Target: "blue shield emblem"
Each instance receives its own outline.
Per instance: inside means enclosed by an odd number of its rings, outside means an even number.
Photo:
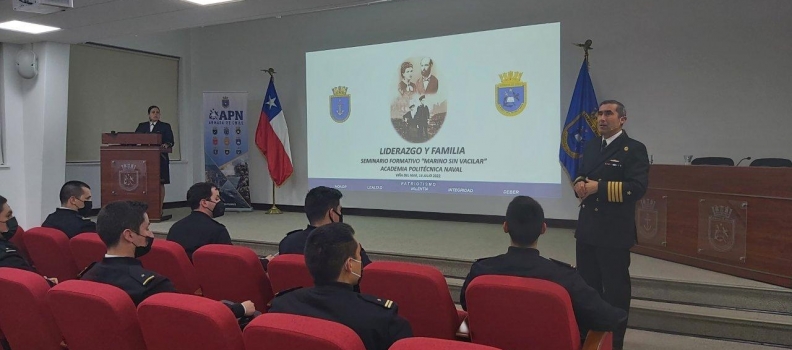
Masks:
[[[237,148],[236,153],[237,155],[241,155],[242,154],[242,150],[238,149]]]
[[[229,155],[230,154],[230,150],[229,149],[225,149],[224,153],[226,154],[224,155]]]
[[[213,127],[212,132],[213,135],[217,135],[218,132],[217,127]]]
[[[222,100],[222,107],[224,108],[228,108],[230,105],[230,101],[228,97],[223,97]]]
[[[230,131],[229,133],[229,128],[227,127],[224,128],[224,133],[225,135],[229,135]]]
[[[242,140],[238,138],[235,140],[236,145],[240,145],[242,144]]]
[[[508,72],[500,75],[501,83],[496,85],[496,105],[499,112],[506,116],[515,116],[521,113],[527,105],[527,84],[521,80],[522,73],[518,72]]]
[[[347,94],[348,88],[343,86],[339,86],[332,89],[333,93],[330,97],[330,106],[329,106],[331,118],[336,122],[341,123],[346,121],[349,117],[351,113],[351,95]]]
[[[218,149],[213,149],[213,153],[214,155],[218,155],[219,151],[218,153]]]

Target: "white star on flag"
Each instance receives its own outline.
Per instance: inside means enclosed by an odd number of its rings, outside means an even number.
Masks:
[[[275,107],[276,105],[275,100],[277,99],[270,97],[269,101],[266,103],[268,104],[270,109]]]

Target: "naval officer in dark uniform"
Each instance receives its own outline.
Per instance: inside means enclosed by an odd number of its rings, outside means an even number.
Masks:
[[[359,283],[363,270],[360,245],[354,238],[354,231],[351,226],[343,223],[332,223],[315,229],[308,238],[305,248],[305,262],[314,280],[315,287],[280,292],[273,301],[269,312],[294,314],[323,319],[343,324],[355,331],[361,339],[367,350],[386,350],[397,340],[413,336],[409,322],[398,315],[397,305],[392,301],[354,292],[352,287]]]
[[[174,285],[168,278],[151,271],[146,270],[138,259],[150,251],[154,238],[153,234],[150,230],[148,217],[146,213],[147,205],[141,202],[125,201],[118,201],[106,205],[100,212],[97,218],[98,234],[107,247],[107,253],[102,261],[90,265],[80,275],[80,279],[113,285],[125,291],[136,305],[154,294],[166,292],[176,292]],[[254,315],[255,309],[254,304],[249,300],[242,303],[233,303],[227,304],[237,318]]]
[[[340,202],[343,195],[339,190],[323,186],[319,186],[312,189],[307,193],[304,204],[304,208],[309,224],[305,229],[300,229],[289,232],[279,243],[279,254],[303,254],[308,236],[318,227],[335,222],[343,222],[342,208]],[[364,267],[372,263],[365,250],[361,248],[361,258]]]
[[[158,133],[162,135],[162,143],[161,147],[164,149],[173,147],[175,143],[173,133],[170,124],[161,121],[160,109],[156,106],[150,106],[148,109],[148,113],[149,121],[140,123],[134,132],[139,133]],[[160,172],[161,194],[161,206],[164,201],[165,194],[164,185],[170,183],[169,166],[169,154],[163,151],[160,155]]]
[[[166,239],[182,245],[191,261],[194,251],[208,244],[220,244],[231,245],[232,243],[229,232],[223,224],[219,223],[214,219],[224,215],[225,207],[218,188],[214,184],[203,182],[192,185],[187,193],[187,202],[192,210],[191,214],[175,223],[170,229]]]
[[[92,196],[90,187],[82,181],[69,181],[64,184],[61,189],[59,195],[61,206],[53,213],[49,214],[42,224],[42,227],[54,228],[64,232],[70,239],[81,233],[88,232],[96,232],[96,224],[86,217],[90,215],[92,208]]]
[[[600,297],[599,293],[589,286],[572,266],[565,263],[542,257],[537,249],[538,237],[546,231],[543,209],[538,202],[528,196],[518,196],[509,204],[503,229],[510,237],[512,242],[506,254],[478,260],[473,264],[460,293],[460,302],[463,308],[467,309],[465,293],[471,281],[481,275],[500,275],[526,277],[547,280],[560,285],[569,293],[575,317],[581,331],[581,336],[585,336],[588,330],[603,331],[613,331],[626,320],[627,314],[624,310],[611,306]]]
[[[608,99],[600,104],[597,116],[599,137],[593,139],[586,144],[574,187],[576,195],[581,201],[576,233],[576,257],[579,272],[585,281],[602,295],[603,299],[614,306],[629,312],[631,294],[631,287],[629,270],[630,260],[630,248],[636,243],[635,204],[644,194],[648,186],[649,162],[646,147],[640,142],[629,137],[622,128],[627,119],[626,109],[622,103]],[[613,349],[622,349],[627,325],[625,321],[614,333]]]
[[[18,224],[12,210],[5,197],[0,196],[0,267],[16,268],[33,272],[37,272],[35,268],[21,255],[16,246],[11,241],[18,229]]]

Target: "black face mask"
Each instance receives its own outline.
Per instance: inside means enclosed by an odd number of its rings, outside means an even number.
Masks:
[[[212,214],[213,218],[217,218],[223,216],[225,212],[225,208],[224,201],[223,203],[222,200],[215,204],[215,206],[212,211]]]
[[[78,214],[81,216],[86,217],[90,216],[92,208],[92,201],[88,200],[87,201],[83,201],[84,205],[84,207],[78,209]]]
[[[18,228],[18,223],[16,218],[14,217],[13,217],[4,222],[7,225],[8,229],[6,232],[2,232],[2,235],[5,239],[10,240],[15,234]]]
[[[332,209],[330,210],[338,216],[338,223],[343,223],[343,215],[335,210],[336,209]],[[335,222],[337,221],[333,221],[332,217],[330,215],[330,220],[331,222]]]
[[[149,253],[152,247],[154,239],[153,237],[145,237],[146,239],[146,245],[144,246],[136,246],[134,254],[135,258],[139,258]],[[141,234],[135,233],[139,235]]]

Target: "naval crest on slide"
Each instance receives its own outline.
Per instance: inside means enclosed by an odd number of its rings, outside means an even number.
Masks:
[[[520,114],[525,108],[527,104],[527,91],[528,93],[527,83],[521,80],[523,72],[510,71],[499,75],[501,82],[496,85],[496,106],[499,112],[505,116],[513,117]]]
[[[351,111],[351,95],[348,94],[348,87],[342,86],[332,88],[333,94],[329,97],[330,103],[330,115],[333,120],[338,123],[343,123],[350,117]]]

